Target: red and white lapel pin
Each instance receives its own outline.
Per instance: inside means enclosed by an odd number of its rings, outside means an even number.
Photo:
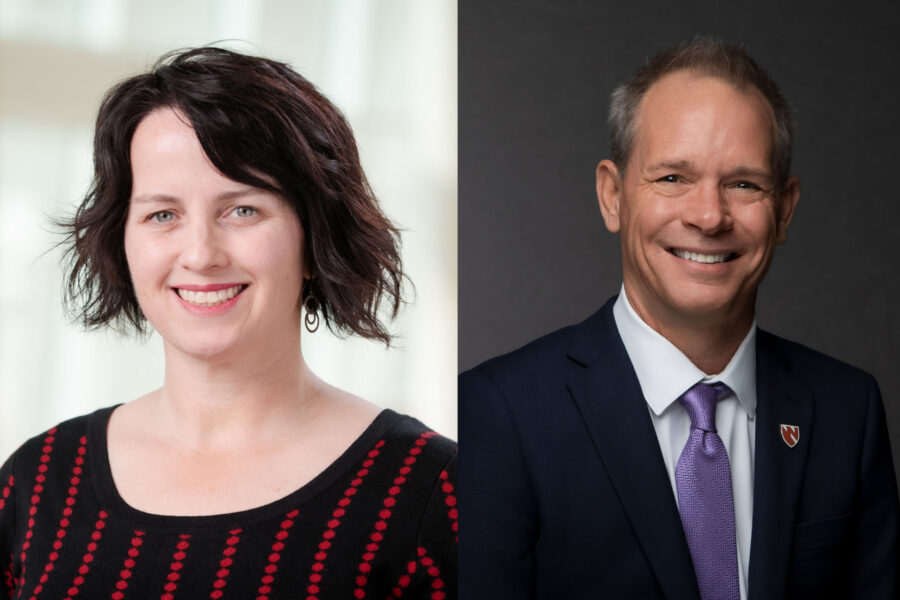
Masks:
[[[799,441],[800,434],[799,427],[795,425],[781,424],[780,427],[781,435],[783,440],[787,445],[789,447],[793,448]]]

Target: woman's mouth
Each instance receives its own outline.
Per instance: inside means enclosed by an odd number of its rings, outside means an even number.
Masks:
[[[195,291],[178,288],[175,289],[181,299],[190,304],[201,307],[213,307],[224,303],[233,298],[245,289],[248,285],[243,284],[215,291]]]

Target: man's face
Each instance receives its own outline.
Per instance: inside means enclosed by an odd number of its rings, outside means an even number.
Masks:
[[[598,165],[598,192],[605,221],[611,231],[621,233],[624,284],[632,306],[646,322],[659,331],[671,326],[749,325],[754,309],[756,291],[770,263],[775,245],[783,241],[799,194],[796,179],[792,178],[779,199],[775,195],[775,182],[769,159],[772,145],[772,112],[763,97],[755,89],[741,90],[722,80],[683,71],[668,75],[652,85],[639,106],[633,148],[624,177],[609,160]]]

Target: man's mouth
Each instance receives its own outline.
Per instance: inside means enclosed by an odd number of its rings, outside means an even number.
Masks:
[[[194,291],[177,288],[175,289],[181,299],[190,304],[202,307],[210,307],[222,304],[233,298],[244,290],[248,286],[243,284],[216,291]]]
[[[712,264],[726,262],[732,260],[738,256],[734,252],[714,254],[707,254],[690,251],[674,248],[668,250],[676,257],[704,264]]]

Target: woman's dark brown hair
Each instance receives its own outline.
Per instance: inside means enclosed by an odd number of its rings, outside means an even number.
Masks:
[[[120,82],[106,94],[97,117],[94,142],[94,173],[92,185],[72,220],[65,222],[68,276],[65,296],[69,309],[89,327],[125,325],[143,332],[146,325],[132,286],[124,249],[124,231],[132,185],[130,143],[138,123],[152,111],[165,107],[176,109],[189,120],[204,150],[216,168],[227,178],[279,194],[293,207],[304,228],[309,265],[315,276],[304,282],[303,299],[313,296],[312,308],[319,311],[330,329],[338,333],[353,333],[390,344],[391,336],[378,313],[383,300],[393,319],[402,300],[402,276],[398,231],[382,213],[362,170],[353,133],[340,112],[315,87],[286,64],[218,48],[206,47],[173,52],[161,58],[150,72]]]

